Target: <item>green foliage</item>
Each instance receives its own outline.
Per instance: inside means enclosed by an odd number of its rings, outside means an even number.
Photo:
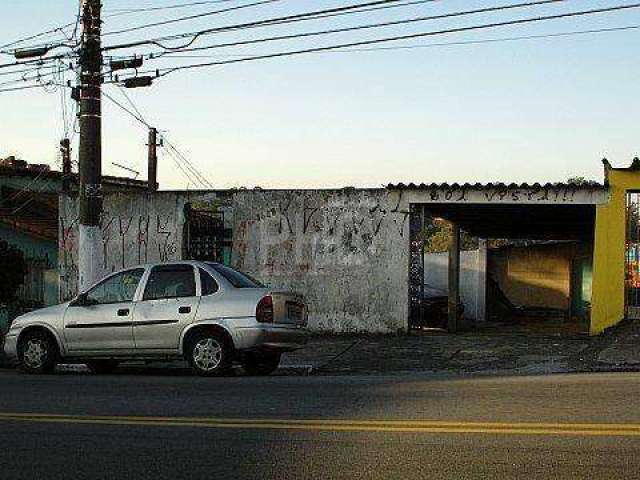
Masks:
[[[566,183],[568,184],[575,185],[583,185],[588,183],[589,182],[585,177],[579,176],[575,176],[577,177],[572,177],[568,178]]]
[[[424,233],[425,242],[424,251],[427,253],[438,253],[448,251],[452,233],[452,226],[450,222],[440,219],[433,219],[429,224],[425,226]],[[473,237],[462,230],[461,239],[461,250],[473,250],[478,248],[478,243],[477,238]]]
[[[6,241],[0,240],[0,304],[7,304],[15,300],[18,290],[23,283],[27,268],[23,253],[17,248],[7,243]]]

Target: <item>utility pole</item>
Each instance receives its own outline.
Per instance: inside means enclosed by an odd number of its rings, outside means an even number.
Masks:
[[[152,127],[149,129],[148,140],[148,191],[152,193],[157,191],[157,163],[158,165],[157,156],[157,129]]]
[[[102,210],[101,171],[101,76],[102,64],[101,41],[101,0],[81,0],[81,15],[82,31],[80,55],[80,116],[79,120],[80,130],[79,157],[79,199],[80,209],[79,214],[78,281],[79,291],[84,291],[95,281],[100,274],[99,268],[101,255],[101,238],[100,221]]]

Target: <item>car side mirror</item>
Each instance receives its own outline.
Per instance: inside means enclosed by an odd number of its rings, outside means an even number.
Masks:
[[[87,294],[85,293],[81,293],[71,302],[71,306],[88,306],[90,303],[87,298]]]

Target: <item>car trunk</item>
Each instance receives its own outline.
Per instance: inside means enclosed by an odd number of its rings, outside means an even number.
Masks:
[[[289,292],[269,292],[273,300],[274,323],[279,324],[284,324],[300,326],[307,326],[308,312],[302,295]]]

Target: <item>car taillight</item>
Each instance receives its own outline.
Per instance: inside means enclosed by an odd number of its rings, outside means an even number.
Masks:
[[[256,308],[256,318],[258,322],[263,323],[273,323],[274,317],[273,304],[273,300],[271,296],[264,296],[259,302]]]

